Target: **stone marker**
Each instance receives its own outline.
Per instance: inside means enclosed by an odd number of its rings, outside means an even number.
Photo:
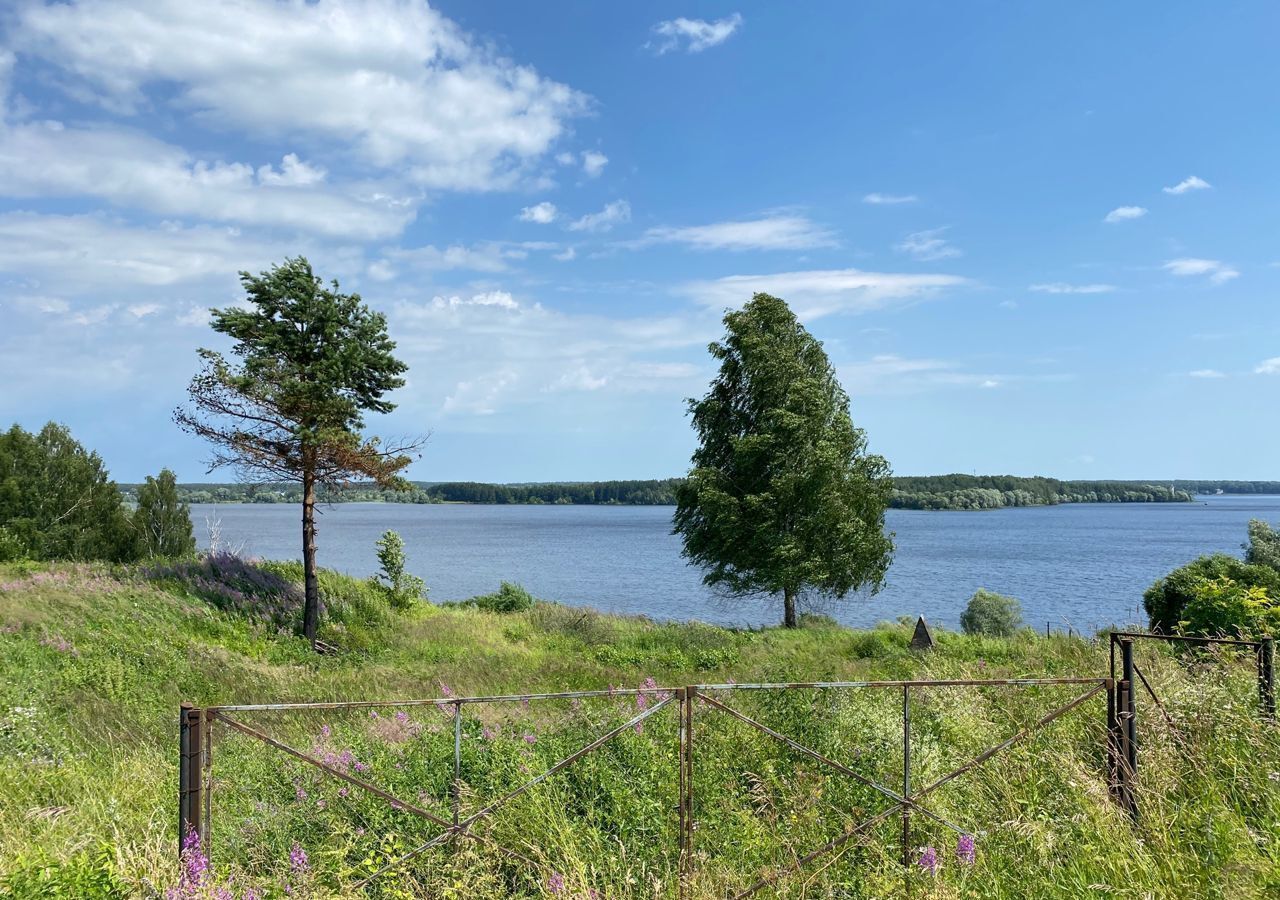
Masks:
[[[928,625],[923,616],[920,616],[917,621],[910,644],[911,649],[916,650],[932,650],[935,646],[935,642]]]

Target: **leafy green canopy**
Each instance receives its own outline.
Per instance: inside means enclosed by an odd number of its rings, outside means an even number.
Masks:
[[[176,558],[194,554],[196,546],[188,505],[180,500],[175,474],[165,467],[156,478],[149,476],[137,492],[137,506],[131,518],[138,544],[138,554],[144,557]]]
[[[1280,598],[1280,572],[1268,566],[1250,563],[1226,554],[1214,554],[1201,557],[1172,571],[1149,587],[1143,595],[1143,602],[1152,628],[1168,632],[1180,631],[1180,623],[1187,620],[1187,606],[1194,600],[1204,600],[1202,584],[1227,582],[1241,589],[1262,588],[1269,597]]]
[[[960,624],[965,634],[1004,637],[1010,636],[1022,626],[1021,603],[1015,598],[999,594],[980,587],[968,602],[960,617]]]
[[[894,543],[884,529],[884,513],[893,489],[888,465],[882,457],[867,453],[865,433],[850,420],[849,402],[820,343],[798,321],[782,299],[758,293],[743,309],[725,314],[726,336],[708,348],[721,367],[706,396],[688,405],[699,441],[688,480],[678,485],[674,530],[683,536],[685,557],[705,568],[704,582],[740,594],[783,594],[785,624],[797,625],[795,598],[803,592],[838,599],[863,586],[879,590],[891,559]]]
[[[127,561],[135,557],[134,535],[117,486],[110,478],[98,454],[84,449],[65,426],[50,422],[34,435],[15,425],[0,436],[0,559],[12,558]]]
[[[387,333],[385,316],[364,305],[358,294],[341,294],[336,280],[327,288],[304,257],[289,259],[258,276],[240,273],[249,306],[212,310],[212,328],[236,340],[232,353],[242,361],[237,368],[216,351],[200,350],[205,366],[188,387],[193,406],[174,413],[179,426],[211,441],[216,448],[210,469],[229,465],[248,477],[301,481],[308,475],[321,484],[339,484],[359,476],[383,485],[400,485],[395,475],[412,461],[404,454],[417,443],[384,449],[378,439],[363,440],[364,412],[387,413],[396,407],[383,396],[404,384],[405,365],[393,355],[395,345]]]

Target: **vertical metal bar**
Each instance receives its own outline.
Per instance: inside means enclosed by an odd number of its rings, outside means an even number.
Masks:
[[[1119,789],[1117,765],[1117,683],[1111,677],[1106,692],[1107,701],[1106,714],[1106,725],[1104,735],[1104,746],[1109,792],[1113,802],[1118,801],[1119,797]]]
[[[677,740],[678,796],[677,800],[678,822],[677,897],[683,900],[686,890],[687,869],[686,826],[688,812],[686,805],[687,792],[686,787],[686,755],[687,751],[686,718],[686,688],[677,688],[675,692],[678,719],[677,726]]]
[[[1123,705],[1125,758],[1123,768],[1126,781],[1126,794],[1127,806],[1131,817],[1136,824],[1138,817],[1136,783],[1138,768],[1138,751],[1136,705],[1136,694],[1134,676],[1133,638],[1120,638],[1124,690],[1122,694]]]
[[[454,708],[454,753],[453,776],[451,787],[452,819],[454,828],[457,829],[460,821],[460,789],[462,704],[460,700],[455,700],[453,704]]]
[[[199,737],[200,711],[188,703],[183,703],[180,708],[179,763],[179,850],[188,833],[193,832],[199,834],[202,805],[200,800],[199,749],[200,744]]]
[[[910,745],[910,690],[908,685],[903,685],[902,699],[903,703],[902,711],[903,733],[903,778],[902,797],[909,799],[911,794]],[[908,804],[902,804],[902,863],[905,868],[910,865],[910,808]]]
[[[201,710],[200,739],[201,774],[202,778],[201,793],[203,808],[198,831],[200,838],[200,848],[205,857],[210,856],[209,839],[209,830],[211,822],[211,799],[213,782],[212,773],[212,736],[214,717]]]
[[[686,701],[684,709],[685,719],[685,756],[686,772],[685,779],[686,801],[686,832],[685,845],[691,870],[694,843],[695,819],[694,756],[695,737],[694,724],[694,710],[698,693],[697,686],[688,686],[686,690]]]
[[[1259,685],[1263,715],[1269,720],[1275,720],[1276,710],[1274,680],[1274,639],[1268,636],[1261,639],[1258,650],[1259,656],[1260,681]]]

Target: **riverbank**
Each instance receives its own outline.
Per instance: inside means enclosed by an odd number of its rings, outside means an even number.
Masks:
[[[517,613],[425,606],[403,616],[388,610],[368,583],[326,572],[327,640],[341,652],[319,658],[271,617],[290,613],[289,567],[252,567],[215,573],[195,568],[8,567],[0,571],[0,847],[0,882],[15,896],[133,897],[176,882],[176,715],[177,705],[477,695],[717,682],[1021,677],[1104,673],[1106,651],[1082,640],[1024,634],[1006,641],[939,632],[936,652],[915,655],[901,625],[854,632],[817,619],[801,630],[734,630],[696,623],[666,624],[543,603]],[[1094,892],[1139,896],[1266,896],[1278,885],[1275,855],[1280,839],[1280,742],[1254,723],[1248,665],[1219,680],[1192,680],[1172,657],[1147,662],[1154,687],[1189,725],[1179,739],[1194,750],[1189,759],[1153,720],[1144,752],[1146,817],[1139,836],[1109,801],[1100,778],[1100,710],[1070,716],[1013,752],[1003,753],[935,801],[934,810],[979,831],[977,862],[964,863],[923,819],[917,839],[942,849],[937,875],[912,866],[911,878],[942,896],[1075,897]],[[556,869],[567,895],[648,896],[670,865],[664,834],[675,822],[662,802],[674,732],[655,717],[583,771],[538,788],[493,827]],[[775,742],[757,740],[709,718],[700,732],[708,761],[698,776],[706,802],[701,845],[708,854],[724,839],[729,867],[708,855],[703,896],[721,896],[744,876],[820,845],[854,806],[880,807]],[[262,801],[283,804],[259,834],[270,852],[255,865],[263,874],[280,864],[287,879],[290,841],[305,844],[317,897],[351,851],[381,860],[394,850],[308,818],[336,814],[340,798],[276,758],[254,755],[255,766],[216,769],[218,802],[232,803],[237,773],[256,773]],[[633,696],[595,712],[540,706],[467,725],[468,804],[490,797],[486,764],[535,773],[596,734],[588,725],[636,714]],[[912,732],[919,783],[1039,715],[1061,698],[1051,693],[1004,695],[992,690],[919,696]],[[862,748],[871,775],[892,779],[899,704],[823,694],[821,711],[800,695],[755,713],[850,760]],[[435,894],[468,884],[468,897],[551,894],[546,877],[527,878],[503,856],[471,848],[415,871],[419,887]],[[377,738],[390,759],[414,764],[422,803],[447,804],[448,718],[428,706]],[[872,845],[840,857],[828,876],[858,872],[849,896],[887,896],[903,890],[892,824]],[[410,837],[402,816],[378,827]],[[309,722],[314,728],[351,726],[335,718]],[[367,777],[392,778],[391,763]]]

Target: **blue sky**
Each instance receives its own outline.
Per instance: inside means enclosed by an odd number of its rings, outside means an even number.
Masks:
[[[903,475],[966,471],[1082,477],[1279,477],[1280,317],[1276,4],[915,2],[753,3],[219,2],[81,2],[13,4],[0,24],[0,419],[32,427],[56,418],[103,455],[115,478],[130,481],[169,465],[185,480],[204,479],[205,449],[170,424],[201,346],[222,346],[208,329],[206,308],[238,302],[237,275],[298,253],[385,313],[411,373],[396,413],[370,424],[383,434],[432,433],[413,478],[505,481],[653,477],[683,473],[693,446],[683,400],[704,390],[721,312],[763,289],[787,298],[829,350],[872,445]]]

